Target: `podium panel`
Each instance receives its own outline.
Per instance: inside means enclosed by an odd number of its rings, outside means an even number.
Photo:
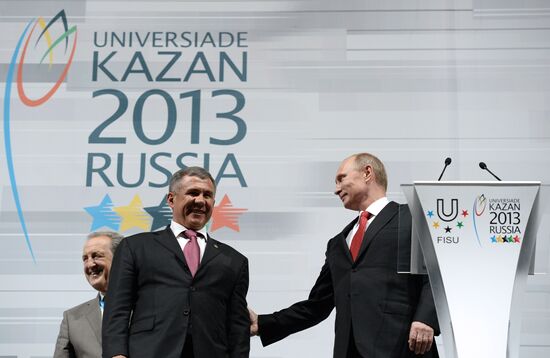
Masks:
[[[403,187],[412,215],[412,244],[411,253],[414,258],[416,236],[423,255],[425,267],[430,278],[447,358],[468,358],[475,357],[498,358],[515,358],[519,356],[520,302],[525,286],[535,242],[537,209],[540,182],[415,182],[413,186]],[[423,262],[411,262],[411,272],[422,270]]]

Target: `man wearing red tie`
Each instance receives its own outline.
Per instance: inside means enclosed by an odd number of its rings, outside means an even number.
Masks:
[[[249,280],[247,259],[232,248],[215,240],[207,234],[205,226],[211,216],[215,199],[215,181],[207,171],[197,166],[175,172],[171,179],[167,201],[173,212],[173,220],[166,229],[156,232],[138,234],[125,239],[114,256],[108,294],[106,300],[103,327],[103,357],[155,358],[243,358],[249,356],[249,320],[246,301]]]
[[[428,279],[424,276],[397,273],[398,239],[399,234],[410,234],[410,228],[399,224],[404,212],[410,226],[410,213],[407,207],[390,201],[386,198],[387,178],[383,164],[378,158],[368,153],[358,153],[344,160],[337,171],[335,180],[336,184],[335,194],[339,196],[345,208],[357,212],[358,216],[339,233],[328,242],[324,264],[308,298],[287,308],[272,314],[258,316],[251,310],[251,334],[260,336],[263,345],[269,345],[297,332],[315,325],[328,317],[332,310],[336,307],[334,358],[379,358],[438,357],[434,337],[439,331],[433,299]]]

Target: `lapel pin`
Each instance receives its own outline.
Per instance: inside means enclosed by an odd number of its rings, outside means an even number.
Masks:
[[[218,246],[217,244],[213,244],[213,245],[217,250]]]

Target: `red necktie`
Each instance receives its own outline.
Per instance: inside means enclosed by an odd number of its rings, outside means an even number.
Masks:
[[[359,253],[360,248],[362,243],[365,232],[367,222],[371,215],[371,213],[365,211],[360,214],[359,225],[358,229],[354,235],[350,246],[350,250],[353,261],[355,261]]]
[[[199,265],[200,257],[200,251],[199,246],[197,240],[197,233],[192,230],[187,230],[183,233],[189,240],[185,245],[183,250],[186,261],[192,275],[194,277]]]

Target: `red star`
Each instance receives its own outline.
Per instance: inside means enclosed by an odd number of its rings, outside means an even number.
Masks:
[[[213,232],[220,228],[227,227],[235,231],[239,232],[240,230],[238,222],[238,219],[241,214],[247,211],[247,209],[238,208],[234,208],[229,198],[226,193],[218,206],[213,207],[212,219],[210,231]]]
[[[467,210],[462,210],[462,216],[465,217],[469,215]]]
[[[514,242],[519,243],[520,243],[520,239],[518,235],[517,235],[513,238]]]

